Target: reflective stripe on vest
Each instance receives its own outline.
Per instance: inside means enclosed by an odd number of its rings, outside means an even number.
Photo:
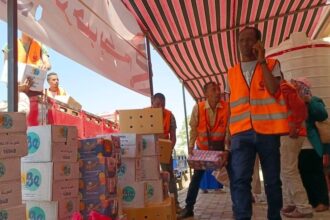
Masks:
[[[228,73],[228,82],[231,88],[230,101],[230,109],[231,113],[230,122],[230,131],[232,135],[246,130],[253,129],[258,133],[267,134],[284,134],[288,132],[288,126],[287,119],[288,115],[286,105],[281,93],[277,99],[270,95],[264,83],[262,69],[258,63],[253,74],[250,88],[246,83],[240,65],[237,65],[230,69]],[[275,60],[268,59],[267,62],[268,69],[272,70],[276,64]]]

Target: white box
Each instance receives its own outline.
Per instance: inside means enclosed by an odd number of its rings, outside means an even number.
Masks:
[[[22,203],[21,188],[21,184],[20,180],[16,180],[14,181],[0,182],[0,208],[9,207],[19,205]]]
[[[26,121],[26,115],[25,113],[13,112],[0,112],[0,133],[8,133],[19,132],[26,133],[27,128]]]
[[[39,162],[62,161],[73,162],[77,161],[78,147],[77,132],[77,128],[73,126],[51,125],[47,125],[45,126],[33,126],[28,128],[27,136],[28,142],[28,155],[21,159],[25,162]]]
[[[133,158],[140,157],[141,155],[141,141],[142,136],[140,135],[135,134],[131,133],[118,133],[116,134],[112,134],[112,136],[118,136],[120,139],[121,157],[124,158]]]
[[[0,134],[0,158],[19,157],[21,157],[27,155],[28,150],[27,143],[27,139],[26,132],[22,133],[16,133]]]
[[[53,220],[57,220],[58,218],[58,201],[47,202],[35,201],[25,201],[26,209],[26,213],[28,217],[28,219],[36,219]]]
[[[18,67],[17,78],[18,82],[24,82],[25,79],[29,77],[33,79],[33,84],[30,89],[32,91],[38,91],[42,92],[44,88],[44,82],[46,78],[46,75],[47,71],[45,71],[28,64],[18,62]],[[7,83],[8,79],[8,64],[7,59],[4,64],[3,70],[2,72],[1,81]]]
[[[156,180],[154,181],[146,181],[146,200],[147,204],[152,204],[159,203],[163,202],[163,185],[162,180]]]
[[[144,182],[134,182],[130,183],[127,183],[122,186],[122,203],[124,208],[141,208],[145,207],[146,203],[146,183]]]
[[[74,212],[79,212],[79,200],[76,196],[75,198],[64,199],[60,201],[43,202],[37,201],[25,201],[26,207],[26,211],[29,217],[33,212],[36,213],[40,213],[39,215],[43,217],[39,219],[52,220],[54,220],[66,218],[71,218]]]
[[[141,180],[159,180],[160,178],[160,164],[157,156],[151,156],[147,157],[143,157],[141,160]]]
[[[21,163],[22,174],[22,192],[23,200],[30,200],[37,201],[35,200],[47,201],[60,200],[58,199],[74,197],[78,196],[79,178],[78,180],[79,172],[79,168],[78,163]]]
[[[20,180],[21,176],[20,175],[20,158],[9,158],[7,159],[0,159],[0,182],[7,181],[16,180]]]
[[[142,156],[154,156],[159,154],[158,143],[158,139],[157,135],[150,134],[152,135],[142,135],[141,139],[142,151]]]
[[[121,161],[120,167],[118,169],[117,173],[118,177],[119,185],[122,183],[132,182],[141,180],[141,159],[137,158],[123,158]]]
[[[26,208],[24,204],[21,205],[4,208],[1,208],[0,211],[0,219],[3,220],[21,220],[26,219]]]

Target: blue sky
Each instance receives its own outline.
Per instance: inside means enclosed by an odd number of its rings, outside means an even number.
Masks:
[[[63,56],[50,48],[48,48],[53,71],[59,73],[60,83],[61,87],[65,88],[69,94],[82,104],[84,110],[96,114],[107,112],[113,112],[117,109],[126,109],[143,108],[150,105],[150,98],[139,94],[117,84],[75,62],[70,59]],[[173,72],[153,48],[151,51],[151,57],[154,76],[153,78],[154,90],[155,93],[160,92],[164,94],[166,98],[166,107],[173,112],[177,120],[178,128],[181,128],[181,125],[184,120],[184,114],[182,90],[182,86],[180,82]],[[7,41],[7,23],[0,21],[0,46],[3,47]],[[194,101],[188,92],[186,92],[187,113],[190,114],[194,103]],[[0,101],[7,99],[7,88],[5,84],[0,82]],[[3,62],[0,62],[0,69],[2,74]],[[48,87],[47,83],[45,81],[45,87]],[[1,58],[3,61],[3,56],[1,53]]]

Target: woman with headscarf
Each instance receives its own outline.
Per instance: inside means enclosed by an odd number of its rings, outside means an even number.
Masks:
[[[326,153],[326,149],[330,147],[329,145],[322,144],[318,131],[315,125],[315,121],[323,121],[328,118],[328,114],[325,108],[325,105],[322,99],[311,94],[311,85],[306,78],[299,78],[296,80],[291,80],[291,82],[297,89],[300,95],[307,105],[308,111],[308,117],[306,121],[307,134],[307,138],[303,144],[303,146],[299,156],[299,169],[303,184],[306,190],[310,204],[311,204],[316,212],[320,212],[328,210],[329,206],[329,199],[327,186],[323,168],[323,163],[322,156]]]

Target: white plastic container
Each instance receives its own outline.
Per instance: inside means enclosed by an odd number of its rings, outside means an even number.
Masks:
[[[300,32],[296,32],[291,34],[289,39],[281,43],[278,47],[267,50],[266,55],[269,58],[275,58],[279,60],[281,64],[281,69],[284,75],[285,79],[289,80],[289,79],[293,78],[306,77],[311,84],[312,94],[321,98],[322,98],[326,105],[328,112],[330,112],[330,43],[322,40],[311,40],[306,37],[305,33]]]

